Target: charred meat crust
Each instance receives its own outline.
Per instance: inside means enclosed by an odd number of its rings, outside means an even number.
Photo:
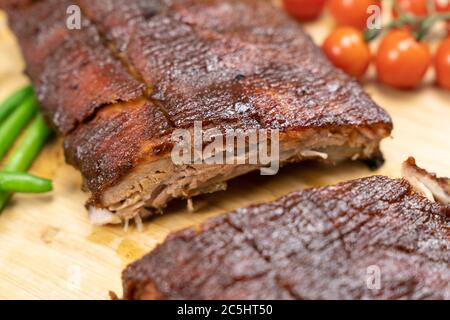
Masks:
[[[267,3],[255,0],[235,1],[208,0],[200,1],[155,1],[150,3],[142,1],[109,0],[102,2],[79,0],[80,6],[120,55],[126,65],[135,70],[151,90],[151,97],[159,101],[177,128],[190,128],[196,119],[217,127],[238,125],[242,129],[259,127],[286,130],[329,126],[386,124],[387,128],[392,125],[389,116],[368,97],[357,83],[332,66],[299,25]],[[148,9],[154,12],[150,20],[146,19]],[[222,19],[214,22],[207,16]]]
[[[448,207],[433,203],[413,191],[412,187],[404,180],[393,180],[379,175],[326,187],[311,189],[290,194],[274,202],[251,206],[210,220],[197,229],[187,229],[173,234],[160,246],[140,260],[130,265],[123,273],[124,299],[131,299],[367,299],[450,299],[450,243]],[[372,266],[378,267],[383,272],[380,290],[370,290],[367,285],[367,269]]]
[[[113,56],[103,44],[97,30],[89,21],[84,19],[80,30],[69,30],[66,25],[67,9],[72,2],[64,0],[49,0],[34,2],[19,10],[14,10],[10,7],[6,7],[10,17],[10,25],[17,36],[27,63],[27,73],[32,80],[41,105],[42,110],[52,126],[64,135],[76,128],[78,124],[87,120],[93,115],[95,111],[103,106],[123,101],[130,101],[143,96],[145,87],[130,76],[125,68]]]

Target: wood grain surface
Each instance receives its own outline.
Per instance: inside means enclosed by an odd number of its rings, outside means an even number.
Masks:
[[[434,87],[429,79],[423,87],[415,91],[400,91],[388,88],[371,81],[370,76],[364,86],[374,99],[392,115],[395,126],[392,138],[383,142],[382,146],[387,162],[378,172],[371,172],[364,166],[358,163],[344,163],[336,167],[329,167],[314,163],[295,165],[282,169],[277,177],[262,177],[257,173],[244,176],[230,182],[228,191],[195,198],[196,213],[187,213],[185,202],[175,201],[168,209],[166,215],[146,221],[143,233],[132,227],[126,232],[120,227],[94,227],[89,224],[84,204],[88,196],[80,190],[81,178],[78,172],[64,163],[60,138],[54,138],[47,146],[31,170],[33,174],[53,179],[55,190],[50,194],[40,196],[15,195],[7,208],[0,216],[0,299],[108,299],[109,289],[121,295],[121,271],[128,264],[152,249],[166,237],[168,233],[203,221],[212,216],[254,203],[272,200],[289,192],[307,187],[326,185],[349,179],[378,174],[399,177],[401,162],[411,155],[415,156],[419,164],[442,175],[450,176],[450,93]],[[28,81],[22,74],[23,62],[15,40],[7,28],[5,16],[0,12],[0,100]],[[329,18],[305,26],[319,44],[333,25]],[[427,78],[434,78],[431,72]]]

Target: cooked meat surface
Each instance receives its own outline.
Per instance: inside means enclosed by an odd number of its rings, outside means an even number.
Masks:
[[[230,129],[247,131],[260,129],[280,131],[280,164],[316,158],[333,163],[346,159],[367,159],[380,158],[379,141],[390,135],[393,126],[386,112],[375,104],[356,82],[332,66],[299,25],[266,1],[254,0],[164,0],[142,1],[116,0],[94,1],[43,0],[39,1],[10,0],[1,2],[10,16],[10,25],[17,36],[27,63],[27,71],[33,82],[47,119],[65,138],[65,153],[68,162],[80,170],[92,197],[88,204],[93,221],[114,222],[147,216],[159,211],[173,198],[192,196],[224,189],[226,180],[260,168],[262,164],[211,165],[207,164],[175,165],[169,156],[174,144],[172,133],[179,129],[193,130],[195,121],[202,121],[204,130],[216,127],[225,137]],[[66,8],[73,3],[81,7],[81,30],[68,30]]]
[[[437,177],[436,174],[428,172],[424,169],[417,166],[414,158],[410,157],[403,163],[402,170],[402,176],[412,184],[416,191],[421,192],[425,196],[432,202],[436,201],[446,205],[450,204],[450,179],[445,177]]]
[[[72,1],[50,0],[52,1],[35,1],[32,5],[21,7],[15,10],[8,10],[11,26],[17,35],[27,64],[26,71],[32,80],[41,105],[42,110],[49,121],[61,134],[66,134],[93,115],[96,110],[102,106],[122,101],[129,101],[142,97],[146,87],[131,77],[126,69],[102,43],[100,36],[95,27],[87,20],[82,20],[81,30],[69,30],[66,25],[66,11]]]
[[[124,299],[450,299],[450,207],[428,201],[425,197],[414,192],[412,186],[404,180],[393,180],[380,175],[330,186],[292,193],[274,202],[251,206],[213,219],[196,229],[192,228],[172,234],[165,242],[140,260],[130,265],[123,273]]]

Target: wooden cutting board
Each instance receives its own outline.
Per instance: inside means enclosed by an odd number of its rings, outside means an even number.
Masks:
[[[193,199],[197,210],[194,214],[187,212],[185,203],[179,201],[170,206],[167,214],[147,222],[142,233],[131,227],[127,233],[120,226],[110,227],[94,227],[89,224],[84,203],[89,196],[80,190],[81,178],[78,172],[64,163],[60,139],[52,139],[30,171],[34,174],[53,179],[55,190],[50,194],[40,196],[16,195],[0,217],[0,299],[107,299],[110,289],[121,295],[121,271],[129,263],[137,259],[163,241],[169,232],[199,223],[212,216],[257,202],[269,201],[292,191],[308,187],[331,184],[350,179],[376,174],[383,174],[393,177],[400,177],[400,163],[412,154],[420,164],[442,175],[450,176],[450,93],[434,88],[430,83],[413,92],[399,91],[385,87],[368,80],[365,86],[374,99],[392,115],[395,125],[392,139],[388,139],[381,145],[388,162],[379,171],[371,172],[363,165],[356,163],[344,163],[334,168],[312,163],[295,165],[285,168],[275,177],[261,177],[257,173],[241,177],[231,182],[228,191]],[[23,64],[15,39],[7,29],[5,16],[0,11],[0,100],[28,81],[22,74]],[[319,43],[333,26],[329,18],[305,26]]]

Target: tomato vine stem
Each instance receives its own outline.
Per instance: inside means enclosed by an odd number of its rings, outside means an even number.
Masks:
[[[367,28],[364,32],[364,41],[369,42],[375,39],[385,31],[395,28],[401,28],[405,26],[412,26],[412,31],[413,35],[417,40],[421,40],[431,31],[435,24],[439,21],[447,20],[450,21],[450,13],[437,13],[436,10],[434,0],[429,0],[428,6],[431,13],[423,17],[418,17],[403,11],[399,5],[397,0],[393,1],[394,10],[398,15],[398,17],[389,22],[389,23],[381,28]]]

